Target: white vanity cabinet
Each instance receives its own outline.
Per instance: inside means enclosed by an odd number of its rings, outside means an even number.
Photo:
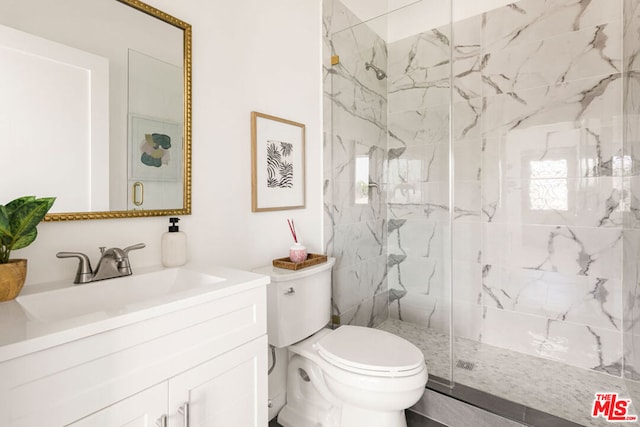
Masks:
[[[81,419],[81,420],[68,424],[69,427],[96,427],[100,426],[121,427],[163,427],[163,421],[166,426],[167,396],[167,387],[166,383],[162,383],[134,395]]]
[[[143,311],[131,314],[131,323],[0,362],[0,425],[5,427],[68,426],[78,427],[151,426],[184,427],[207,426],[262,427],[267,424],[267,351],[266,324],[266,287],[254,284],[238,292],[226,291],[221,298],[212,293],[193,301],[179,302],[170,310],[158,315],[142,316]]]
[[[248,426],[263,427],[266,422],[260,408],[266,406],[264,399],[258,392],[263,386],[261,378],[266,369],[266,337],[262,337],[189,370],[169,380],[127,398],[69,425],[71,427],[96,427],[209,426]]]
[[[249,426],[264,427],[267,423],[267,417],[260,413],[268,407],[266,395],[257,396],[256,390],[266,387],[266,376],[262,376],[267,370],[267,339],[264,337],[229,352],[184,373],[169,381],[169,407],[173,408],[169,417],[169,426],[185,426],[185,409],[187,409],[191,426]]]

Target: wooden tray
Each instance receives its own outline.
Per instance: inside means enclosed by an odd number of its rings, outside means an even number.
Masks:
[[[281,258],[273,260],[273,266],[275,267],[287,269],[292,270],[297,270],[309,267],[323,263],[327,261],[327,255],[315,254],[311,253],[307,255],[307,259],[304,261],[296,263],[292,262],[289,257]]]

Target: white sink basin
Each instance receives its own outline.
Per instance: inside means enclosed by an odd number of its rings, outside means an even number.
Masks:
[[[176,300],[205,287],[225,281],[226,279],[183,268],[173,268],[112,279],[28,295],[20,296],[15,300],[31,315],[42,322],[52,322],[81,317],[97,319],[127,313],[142,308]]]

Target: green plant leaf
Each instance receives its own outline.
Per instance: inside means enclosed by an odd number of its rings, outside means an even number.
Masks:
[[[0,243],[4,244],[8,244],[9,241],[12,240],[12,235],[10,227],[9,217],[8,210],[5,206],[0,205]]]
[[[21,249],[29,245],[36,239],[37,235],[37,229],[33,228],[30,232],[24,234],[15,240],[11,248],[12,250],[16,250]]]
[[[36,200],[36,196],[24,196],[13,200],[6,205],[7,211],[9,217],[19,208],[25,204],[28,203],[32,202]]]
[[[11,233],[13,237],[13,245],[9,245],[9,249],[14,249],[15,242],[19,241],[24,236],[30,235],[35,228],[42,220],[54,202],[49,198],[44,198],[28,201],[28,200],[18,204],[9,219]]]
[[[56,199],[55,197],[43,197],[36,200],[38,201],[46,203],[47,207],[47,212],[50,210],[54,203]]]
[[[25,196],[16,199],[10,202],[5,206],[0,205],[0,263],[4,263],[8,262],[10,253],[12,250],[24,248],[32,243],[37,238],[37,232],[36,227],[40,223],[55,201],[55,197],[37,199],[33,196]]]

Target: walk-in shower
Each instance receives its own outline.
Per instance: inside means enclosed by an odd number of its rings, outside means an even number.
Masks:
[[[424,350],[431,377],[448,387],[460,385],[583,425],[608,425],[603,410],[591,417],[597,394],[615,393],[636,405],[628,413],[640,414],[640,333],[638,284],[640,280],[640,170],[637,158],[640,149],[639,56],[640,0],[523,0],[512,3],[503,0],[399,1],[390,9],[385,1],[325,0],[325,166],[325,234],[328,253],[337,258],[333,280],[334,322],[383,328],[406,338]],[[367,182],[378,182],[382,191],[370,191]]]

